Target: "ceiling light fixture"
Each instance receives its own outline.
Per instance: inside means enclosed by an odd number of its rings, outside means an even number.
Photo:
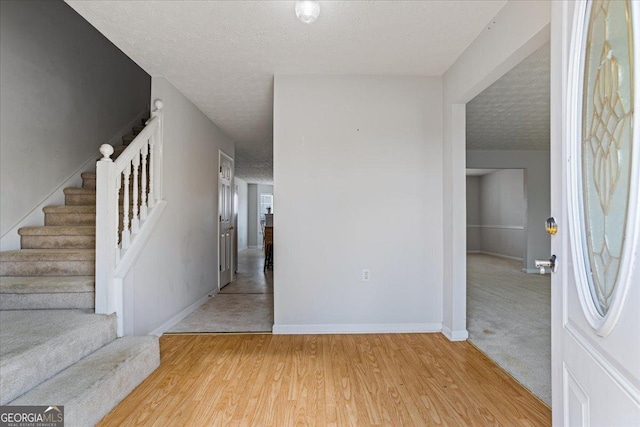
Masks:
[[[301,22],[308,24],[313,23],[318,18],[320,11],[320,7],[319,0],[296,0],[295,9],[296,15]]]

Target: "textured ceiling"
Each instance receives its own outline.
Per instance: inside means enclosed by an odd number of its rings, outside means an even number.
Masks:
[[[466,130],[467,150],[548,150],[550,145],[550,45],[547,43],[495,82],[467,104]]]
[[[272,182],[272,154],[273,74],[371,74],[442,75],[462,52],[480,33],[507,1],[372,1],[321,1],[320,18],[312,25],[302,24],[295,18],[294,1],[98,1],[66,0],[70,5],[150,74],[164,76],[194,103],[236,142],[236,175],[250,182],[267,183]]]

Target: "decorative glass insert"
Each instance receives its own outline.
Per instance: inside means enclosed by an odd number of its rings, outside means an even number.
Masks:
[[[625,236],[629,199],[632,159],[632,129],[634,105],[633,92],[633,69],[631,13],[631,6],[629,0],[593,0],[590,5],[585,50],[581,148],[582,158],[582,198],[584,214],[583,221],[586,247],[584,251],[590,292],[599,314],[605,316],[609,308],[616,287]]]

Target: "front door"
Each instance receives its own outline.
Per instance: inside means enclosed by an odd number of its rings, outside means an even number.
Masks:
[[[231,282],[231,272],[233,264],[233,219],[233,193],[231,189],[233,170],[233,160],[220,151],[219,162],[219,277],[220,289]]]
[[[558,232],[552,239],[552,252],[557,255],[557,269],[552,278],[552,344],[553,410],[554,426],[640,426],[640,125],[634,103],[639,94],[638,49],[633,48],[640,45],[640,3],[622,0],[612,1],[554,2],[552,21],[552,214],[557,218]]]

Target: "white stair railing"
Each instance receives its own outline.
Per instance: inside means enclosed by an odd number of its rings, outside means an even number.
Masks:
[[[141,243],[136,245],[148,227],[145,227],[162,200],[162,157],[163,147],[162,124],[162,101],[156,100],[154,104],[155,110],[143,129],[118,157],[115,161],[111,159],[114,149],[110,144],[103,144],[100,148],[100,153],[104,156],[96,164],[96,266],[95,295],[95,312],[102,314],[116,313],[118,320],[118,336],[122,336],[124,328],[124,312],[122,281],[136,254],[142,247]]]

